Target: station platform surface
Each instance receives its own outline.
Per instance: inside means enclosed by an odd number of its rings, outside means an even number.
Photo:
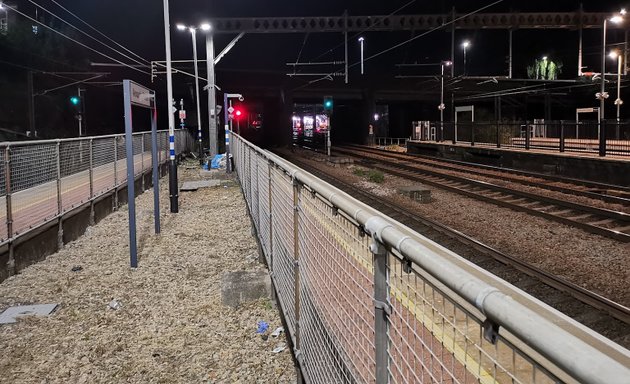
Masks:
[[[561,152],[557,150],[543,149],[533,147],[529,149],[514,147],[506,147],[496,148],[496,146],[476,143],[473,147],[470,143],[462,142],[454,144],[450,141],[439,142],[410,140],[407,144],[407,152],[449,159],[535,172],[545,173],[564,177],[588,180],[603,183],[630,186],[630,178],[627,174],[630,170],[630,156],[625,156],[610,154],[602,157],[595,151]]]
[[[167,176],[160,183],[161,218],[162,234],[153,234],[153,192],[148,190],[137,198],[138,242],[139,266],[133,270],[129,265],[128,211],[125,205],[88,230],[84,235],[45,260],[30,266],[0,284],[0,312],[10,306],[36,304],[58,304],[57,309],[48,316],[26,316],[12,324],[0,325],[0,383],[45,382],[49,383],[172,382],[292,383],[296,381],[294,365],[284,334],[274,337],[268,334],[282,325],[279,313],[273,302],[265,297],[234,307],[222,304],[222,278],[231,272],[244,271],[265,274],[265,268],[258,260],[257,244],[251,233],[250,221],[238,183],[230,179],[224,180],[217,186],[179,193],[179,214],[171,214],[169,209],[168,180]],[[203,172],[196,161],[180,167],[180,182],[215,177],[216,173]],[[264,336],[258,333],[260,320],[269,324]]]

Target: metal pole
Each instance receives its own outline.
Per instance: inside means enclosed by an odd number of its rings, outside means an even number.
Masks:
[[[376,383],[389,383],[388,377],[389,357],[388,348],[389,344],[388,331],[388,316],[391,312],[388,297],[388,255],[386,249],[377,239],[373,239],[370,249],[373,255],[374,261],[374,289],[375,323],[374,327],[375,363],[375,375]]]
[[[362,37],[359,39],[360,43],[360,53],[361,71],[362,76],[364,73],[364,38]]]
[[[190,29],[191,33],[193,46],[193,55],[195,79],[196,99],[197,116],[198,126],[198,143],[199,147],[198,150],[200,165],[204,164],[203,163],[203,158],[202,135],[201,121],[200,102],[199,82],[198,67],[197,50],[196,33],[196,29],[192,28]]]
[[[580,23],[579,33],[579,37],[578,58],[578,77],[582,76],[582,72],[583,54],[583,29],[581,24]]]
[[[617,111],[616,118],[618,125],[620,121],[620,107],[622,103],[620,96],[621,77],[622,67],[622,57],[621,52],[618,57],[618,64],[617,85],[617,98],[615,101],[616,107],[617,105]]]
[[[439,107],[440,111],[440,134],[442,140],[444,136],[443,131],[444,125],[443,127],[444,111],[445,108],[444,103],[444,64],[442,64],[441,67],[441,84],[440,103]]]
[[[206,50],[208,81],[207,87],[208,95],[209,123],[209,146],[210,156],[218,155],[217,134],[216,98],[215,81],[215,77],[214,56],[215,58],[213,39],[213,34],[209,31],[206,37]]]
[[[600,101],[600,114],[598,131],[599,147],[599,156],[605,156],[605,137],[604,133],[605,107],[605,83],[606,61],[606,35],[607,19],[604,19],[602,31],[602,39],[601,78]]]
[[[169,4],[168,0],[163,0],[164,10],[165,47],[166,55],[167,79],[167,105],[168,111],[169,133],[169,184],[170,206],[171,213],[178,213],[178,193],[177,170],[177,166],[175,158],[175,145],[173,105],[173,85],[172,74],[171,51],[170,31]]]
[[[130,259],[130,266],[137,269],[137,253],[136,230],[135,190],[134,154],[133,150],[132,121],[131,100],[130,87],[130,80],[123,80],[124,96],[125,131],[126,156],[127,172],[128,211],[129,223],[129,237]]]
[[[152,97],[151,120],[151,137],[152,159],[152,172],[154,196],[154,221],[155,233],[157,234],[161,233],[160,222],[159,186],[159,170],[158,159],[159,153],[158,149],[157,126],[157,112],[155,94],[153,94]]]
[[[464,76],[468,75],[467,74],[466,65],[466,54],[467,48],[465,44],[463,47],[463,67],[464,65],[463,72]]]
[[[509,62],[508,60],[509,66],[509,78],[511,79],[513,75],[513,31],[511,28],[509,31]]]
[[[346,9],[344,16],[344,31],[345,53],[345,84],[348,84],[348,31],[347,33],[348,27],[348,14]]]
[[[227,93],[224,93],[224,105],[223,109],[224,113],[224,126],[225,134],[226,166],[226,173],[231,173],[231,168],[229,160],[230,150],[230,140],[229,136],[230,132],[229,126],[228,107],[228,100]]]
[[[35,122],[35,100],[34,95],[33,76],[33,72],[28,70],[28,75],[27,79],[28,85],[28,103],[29,125],[29,129],[33,137],[37,137],[36,133]]]
[[[450,60],[452,64],[451,65],[451,77],[455,77],[455,63],[454,65],[455,60],[454,55],[455,57],[455,23],[453,22],[451,24],[451,55]],[[451,21],[455,20],[456,14],[455,7],[452,7],[452,17]]]
[[[602,46],[601,69],[601,73],[600,106],[600,124],[605,118],[605,100],[604,96],[605,90],[605,82],[606,60],[606,34],[607,20],[605,19],[603,24],[602,33]],[[600,131],[601,129],[601,123],[600,125]]]

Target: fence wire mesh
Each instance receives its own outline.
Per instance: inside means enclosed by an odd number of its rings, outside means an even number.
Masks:
[[[11,201],[13,224],[13,233],[9,234],[10,237],[26,231],[30,228],[41,224],[47,220],[56,216],[59,212],[57,188],[57,181],[59,174],[57,169],[58,147],[56,143],[39,143],[32,145],[21,145],[10,148],[10,165]]]
[[[0,225],[0,242],[21,234],[101,195],[126,182],[126,161],[125,141],[123,134],[114,136],[48,141],[38,141],[30,143],[4,143],[0,148],[0,220],[5,225]],[[141,133],[134,135],[135,170],[136,175],[152,168],[151,157],[150,134]],[[179,148],[187,150],[187,132],[179,130],[177,136],[181,142]],[[159,144],[167,150],[167,132],[158,132]],[[165,161],[168,157],[162,155],[161,162]],[[144,142],[145,150],[141,150]],[[12,209],[8,213],[8,205]]]
[[[487,339],[488,324],[486,316],[462,295],[448,288],[436,277],[410,261],[390,244],[385,255],[373,256],[374,244],[381,244],[369,235],[370,231],[355,221],[356,217],[338,208],[295,175],[295,170],[235,136],[233,141],[236,169],[257,226],[259,239],[269,266],[279,303],[287,323],[289,335],[306,382],[328,383],[557,383],[571,377],[571,372],[567,372],[531,348],[528,340],[520,339],[509,332],[498,332],[492,342]],[[384,283],[386,293],[385,303],[375,300]],[[387,313],[384,328],[377,314]]]

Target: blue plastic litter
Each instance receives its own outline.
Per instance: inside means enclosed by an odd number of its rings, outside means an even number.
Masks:
[[[262,320],[261,320],[257,322],[258,327],[256,333],[259,334],[264,334],[268,329],[269,328],[269,324],[266,322]]]
[[[216,155],[215,155],[211,162],[211,168],[214,169],[218,169],[220,168],[220,164],[221,160],[226,156],[223,154],[218,154]]]

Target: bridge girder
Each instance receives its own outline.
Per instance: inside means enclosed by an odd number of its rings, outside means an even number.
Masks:
[[[324,32],[359,32],[364,30],[385,32],[394,31],[414,31],[434,29],[443,25],[453,19],[453,14],[434,14],[428,15],[355,16],[293,17],[221,18],[211,20],[214,33],[301,33]],[[461,14],[454,14],[455,19],[463,17],[454,23],[455,29],[576,29],[582,28],[591,29],[602,28],[605,18],[610,17],[610,13],[592,13],[577,12],[517,13],[490,13],[476,14],[465,17]],[[622,26],[609,23],[609,28],[624,28]]]

